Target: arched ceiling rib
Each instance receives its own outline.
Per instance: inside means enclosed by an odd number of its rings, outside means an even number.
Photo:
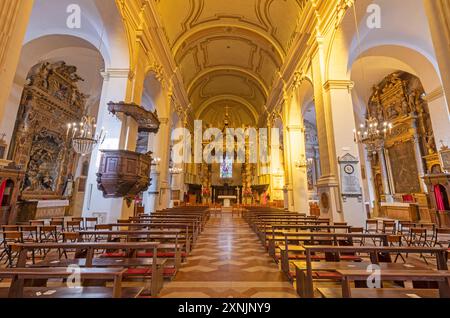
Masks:
[[[250,104],[253,109],[246,109],[247,113],[262,113],[276,76],[282,66],[295,37],[305,0],[226,0],[174,0],[168,1],[154,0],[166,38],[182,77],[195,113],[199,114],[196,110],[214,97],[221,96],[235,96],[234,100],[217,98],[209,107],[216,109],[216,105],[227,105],[231,108],[241,107],[248,108]],[[245,103],[235,102],[238,98],[247,102]]]

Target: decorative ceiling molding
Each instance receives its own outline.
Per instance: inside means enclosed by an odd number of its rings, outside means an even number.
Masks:
[[[215,103],[216,103],[224,101],[233,101],[240,104],[249,110],[253,117],[255,123],[257,122],[259,118],[259,114],[255,107],[245,99],[241,97],[233,95],[221,95],[213,97],[212,97],[205,101],[196,109],[195,114],[195,118],[202,118],[202,115],[208,107]]]

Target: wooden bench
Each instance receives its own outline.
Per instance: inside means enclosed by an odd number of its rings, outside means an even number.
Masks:
[[[337,272],[338,270],[345,269],[350,269],[367,270],[372,263],[370,262],[324,262],[313,262],[310,264],[313,279],[318,280],[337,280],[339,281],[343,278]],[[304,285],[310,283],[304,280],[308,277],[305,274],[308,269],[308,264],[304,261],[296,261],[290,263],[294,266],[296,274],[296,290],[300,297],[302,294],[302,289]],[[422,270],[428,270],[427,266],[422,266],[413,264],[393,263],[379,263],[378,266],[383,270],[407,270],[411,269]]]
[[[11,248],[19,253],[16,268],[23,268],[27,267],[28,252],[33,252],[40,249],[55,250],[76,250],[75,258],[85,259],[84,262],[84,266],[88,268],[96,267],[95,266],[94,260],[98,262],[94,256],[96,250],[123,250],[127,251],[126,256],[120,258],[137,258],[138,251],[152,251],[151,276],[151,284],[150,289],[153,296],[157,296],[163,285],[163,266],[162,262],[158,262],[158,247],[161,245],[160,242],[67,242],[63,243],[17,243],[11,244]]]
[[[302,246],[305,250],[307,267],[306,273],[302,273],[301,277],[297,276],[297,279],[303,279],[304,282],[299,293],[301,297],[314,298],[312,261],[314,253],[331,253],[335,254],[346,253],[366,253],[370,255],[370,261],[374,264],[380,264],[379,257],[382,253],[386,259],[390,257],[390,253],[408,253],[425,254],[430,253],[436,256],[436,263],[437,270],[448,270],[446,256],[446,248],[428,247],[399,247],[377,246],[358,246],[360,247],[352,246]]]
[[[114,286],[112,288],[100,287],[87,287],[77,288],[59,287],[55,288],[29,287],[25,287],[25,280],[31,280],[66,279],[72,276],[74,273],[66,268],[10,268],[6,269],[0,269],[0,278],[7,279],[11,279],[10,287],[0,289],[0,297],[19,298],[32,298],[36,297],[51,298],[65,298],[69,297],[80,298],[98,298],[96,297],[112,298],[133,298],[139,295],[143,288],[122,288],[122,277],[125,270],[122,268],[108,268],[104,269],[96,268],[80,268],[77,272],[82,280],[90,279],[112,281]]]
[[[384,280],[395,281],[423,281],[428,282],[433,281],[439,283],[439,298],[450,298],[450,286],[449,282],[450,278],[450,272],[447,270],[435,271],[437,270],[391,270],[381,270],[379,279],[382,281]],[[373,273],[369,271],[361,270],[356,270],[344,269],[342,270],[337,270],[337,273],[342,276],[342,294],[343,298],[352,298],[352,293],[351,282],[358,280],[367,280]]]

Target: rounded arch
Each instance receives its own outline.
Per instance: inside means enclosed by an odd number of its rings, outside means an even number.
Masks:
[[[145,77],[143,90],[142,97],[142,104],[144,108],[150,111],[156,110],[159,116],[166,118],[169,116],[165,106],[166,102],[164,93],[164,89],[163,85],[160,80],[157,73],[152,69],[148,69]]]
[[[217,102],[225,100],[230,100],[240,104],[247,108],[251,114],[253,118],[254,123],[257,123],[258,119],[258,114],[253,105],[252,105],[245,99],[241,97],[232,95],[221,95],[219,96],[215,96],[207,100],[196,110],[195,115],[196,118],[201,118],[203,113],[208,107]]]
[[[130,56],[127,35],[121,15],[115,1],[93,0],[80,0],[75,4],[79,6],[81,15],[81,28],[68,28],[67,21],[71,13],[67,13],[68,6],[74,3],[70,0],[51,1],[41,0],[35,0],[32,13],[24,43],[25,45],[35,40],[49,35],[72,36],[82,39],[94,46],[101,52],[105,62],[105,67],[123,68],[125,69],[130,67]]]
[[[87,100],[86,105],[88,112],[93,115],[97,113],[101,95],[103,79],[100,72],[105,68],[105,62],[102,55],[92,44],[81,38],[69,35],[46,35],[28,42],[23,46],[15,76],[13,85],[6,104],[8,110],[4,115],[0,124],[2,129],[7,135],[9,145],[10,144],[24,86],[27,80],[27,76],[32,67],[42,62],[46,62],[55,63],[61,61],[77,67],[77,73],[85,80],[77,84],[81,92],[89,96]]]
[[[326,74],[325,80],[350,80],[351,70],[356,60],[367,52],[379,47],[392,47],[392,52],[384,52],[389,56],[397,54],[397,59],[405,53],[396,52],[395,48],[403,48],[408,51],[421,55],[431,66],[438,75],[438,68],[425,11],[421,0],[410,0],[407,7],[402,0],[361,0],[354,3],[355,8],[348,10],[338,28],[331,34],[327,53]],[[368,19],[367,6],[372,3],[381,7],[381,16],[382,28],[369,28],[366,22]],[[413,19],[413,24],[403,23]]]

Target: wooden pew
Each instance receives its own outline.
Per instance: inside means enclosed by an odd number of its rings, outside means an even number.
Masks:
[[[372,264],[380,264],[380,255],[384,255],[384,258],[390,258],[390,253],[433,254],[436,256],[437,270],[448,270],[446,255],[447,252],[445,248],[429,247],[399,247],[377,246],[303,246],[306,256],[306,272],[302,271],[297,271],[296,279],[300,281],[300,287],[299,294],[301,297],[314,298],[313,279],[312,259],[314,253],[331,253],[335,254],[344,253],[366,253],[370,255],[370,260]]]
[[[344,242],[350,246],[353,246],[353,241],[355,238],[360,239],[378,239],[382,242],[383,246],[388,246],[387,234],[357,233],[324,233],[320,232],[314,233],[309,232],[299,233],[285,232],[283,236],[284,238],[284,245],[279,246],[280,252],[280,256],[281,268],[288,278],[292,280],[293,276],[290,272],[289,260],[294,259],[300,259],[298,258],[306,259],[306,255],[303,254],[304,250],[297,247],[302,243],[306,243],[313,246],[313,242],[317,241],[322,242],[328,242],[328,245],[338,246]],[[339,261],[342,259],[353,261],[361,261],[360,256],[347,255],[343,256],[338,254],[330,256],[334,260]],[[291,257],[289,252],[293,252],[297,254],[302,253],[301,257]],[[321,257],[313,256],[314,260],[326,260],[326,256]],[[291,244],[294,242],[298,244]]]
[[[85,258],[84,262],[74,261],[76,265],[83,265],[88,268],[95,267],[94,260],[98,262],[95,257],[95,250],[123,250],[127,251],[127,258],[136,259],[138,251],[144,251],[153,250],[152,258],[143,265],[142,260],[135,260],[136,266],[144,265],[145,266],[151,266],[151,270],[148,272],[151,276],[151,284],[150,288],[152,296],[157,296],[163,285],[163,269],[165,264],[165,260],[158,260],[158,247],[161,242],[65,242],[63,243],[15,243],[11,244],[11,248],[19,253],[16,268],[27,268],[28,253],[41,249],[52,250],[73,250],[77,251],[75,257],[78,258]],[[124,266],[113,259],[109,259],[110,264],[105,264],[109,261],[103,261],[102,266],[111,267]],[[59,267],[61,263],[46,262],[41,265],[49,267],[53,265]]]
[[[129,230],[145,230],[143,229],[151,230],[155,229],[156,230],[168,230],[168,231],[177,229],[182,230],[186,241],[186,249],[190,252],[194,243],[195,243],[194,237],[194,233],[193,228],[188,225],[190,224],[182,223],[113,223],[108,225],[113,229],[124,230],[124,229]]]
[[[96,241],[96,237],[101,236],[107,236],[109,241],[114,241],[115,238],[129,242],[132,241],[157,241],[161,243],[158,246],[158,257],[160,257],[174,260],[175,269],[178,270],[181,265],[182,259],[186,258],[188,254],[184,244],[185,240],[181,230],[177,229],[169,230],[158,230],[154,229],[150,230],[137,230],[133,231],[129,230],[115,231],[107,231],[109,230],[101,231],[79,231],[80,241],[86,241],[86,239],[92,238]],[[140,253],[136,254],[139,258]],[[176,274],[175,270],[172,276]]]
[[[84,268],[79,269],[79,273],[81,280],[90,279],[112,281],[113,285],[112,289],[105,287],[84,287],[81,289],[77,288],[59,287],[46,288],[38,287],[25,287],[25,280],[30,280],[67,279],[74,273],[66,268],[8,268],[6,269],[0,269],[0,278],[5,279],[11,279],[11,283],[9,288],[0,288],[0,298],[8,297],[11,298],[97,298],[135,298],[142,292],[143,288],[122,288],[122,278],[125,270],[122,268]],[[55,293],[46,293],[42,289],[53,290]]]
[[[446,270],[434,271],[436,270],[388,270],[381,270],[379,280],[400,281],[411,281],[438,282],[439,286],[439,298],[450,298],[450,271]],[[336,272],[342,276],[342,298],[352,298],[352,293],[351,282],[358,280],[367,280],[372,274],[370,271],[349,269],[341,269]],[[409,289],[403,290],[396,292],[401,295],[405,293],[415,294],[414,289]],[[373,292],[367,291],[366,292],[378,295],[381,293],[372,290]],[[323,290],[322,293],[326,293]]]

